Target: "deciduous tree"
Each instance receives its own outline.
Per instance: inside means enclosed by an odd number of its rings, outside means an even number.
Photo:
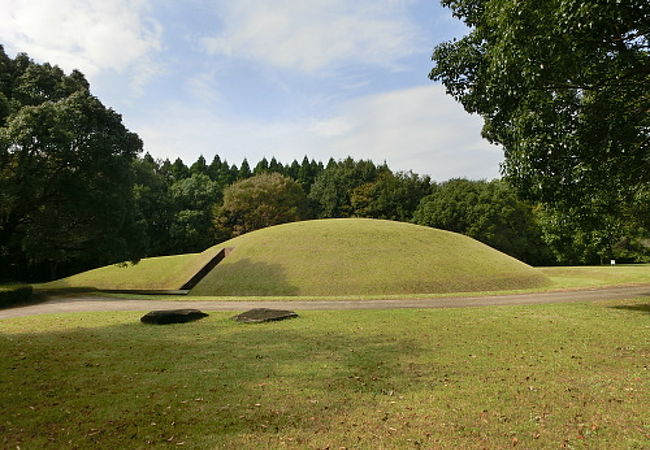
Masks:
[[[616,193],[620,201],[630,200],[636,190],[650,181],[650,4],[645,0],[549,0],[529,1],[507,0],[441,0],[443,4],[469,27],[470,33],[461,39],[445,42],[436,47],[433,54],[435,65],[429,77],[443,83],[450,94],[460,101],[468,112],[480,114],[484,120],[483,135],[492,142],[502,145],[505,151],[504,171],[508,180],[528,197],[556,205],[577,208],[591,203],[599,195]]]
[[[210,212],[213,206],[221,201],[221,192],[217,183],[204,174],[197,173],[188,178],[180,180],[173,184],[170,189],[174,210],[174,214],[170,232],[172,247],[175,253],[195,252],[204,250],[215,243],[215,238],[211,223]]]
[[[350,217],[355,212],[351,203],[351,197],[353,190],[366,183],[375,181],[379,173],[390,171],[386,166],[377,167],[373,162],[364,160],[356,161],[349,157],[342,161],[336,162],[331,159],[326,168],[318,175],[311,188],[309,198],[318,204],[320,217]]]
[[[143,146],[140,139],[124,127],[120,115],[105,106],[89,92],[87,82],[79,71],[66,76],[58,67],[37,64],[22,54],[11,60],[0,46],[0,90],[3,96],[4,112],[0,120],[0,267],[6,271],[9,264],[17,264],[23,273],[29,273],[29,265],[39,266],[48,265],[52,270],[63,265],[83,267],[139,258],[142,254],[142,232],[139,228],[134,206],[132,162]]]
[[[412,217],[422,198],[431,193],[431,181],[429,177],[421,177],[411,172],[407,173],[399,172],[395,174],[389,171],[382,171],[375,181],[365,183],[352,190],[350,198],[354,216],[409,222]]]
[[[293,180],[277,173],[270,173],[266,172],[247,179],[238,181],[224,190],[223,203],[213,209],[213,224],[218,234],[224,238],[235,236],[257,229],[288,222],[301,220],[311,217],[306,196],[300,186]]]
[[[541,238],[541,231],[534,217],[532,207],[519,200],[512,189],[502,181],[472,181],[464,179],[454,179],[439,185],[433,193],[423,199],[414,215],[414,222],[419,224],[461,233],[476,239],[501,251],[531,264],[546,264],[552,261],[551,256]]]

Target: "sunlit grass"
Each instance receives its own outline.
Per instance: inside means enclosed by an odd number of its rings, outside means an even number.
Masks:
[[[139,448],[152,444],[204,448],[347,447],[378,448],[411,447],[496,448],[517,445],[521,448],[575,447],[604,448],[643,448],[650,445],[648,394],[650,390],[650,303],[639,300],[595,303],[427,310],[301,312],[297,320],[258,325],[241,325],[228,320],[232,313],[213,313],[204,320],[183,325],[147,326],[137,322],[141,313],[89,313],[27,317],[0,321],[0,371],[2,378],[0,421],[0,442],[4,448],[80,447]]]
[[[544,267],[536,268],[552,280],[554,286],[558,288],[581,288],[607,286],[613,286],[631,284],[650,283],[650,264],[636,264],[632,265],[583,266]]]
[[[368,219],[327,219],[290,223],[255,231],[219,245],[235,248],[233,252],[191,290],[191,295],[258,295],[262,296],[287,295],[303,296],[366,295],[394,295],[476,291],[538,287],[546,285],[548,281],[545,276],[517,260],[463,235],[407,223]]]
[[[422,299],[431,298],[523,294],[542,292],[578,290],[592,288],[628,286],[650,283],[650,264],[639,264],[637,265],[591,266],[557,267],[534,268],[544,273],[551,281],[546,287],[537,288],[491,291],[458,292],[450,293],[430,293],[371,295],[302,296],[215,296],[169,295],[162,296],[112,293],[99,293],[110,297],[147,300],[194,301],[214,300],[219,301],[334,301],[392,299]]]

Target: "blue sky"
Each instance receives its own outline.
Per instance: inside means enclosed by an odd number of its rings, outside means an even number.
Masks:
[[[10,55],[25,51],[35,60],[59,65],[67,71],[77,68],[86,74],[94,94],[122,115],[125,125],[143,138],[145,150],[157,158],[180,158],[191,164],[201,153],[209,160],[216,154],[238,165],[245,156],[252,164],[265,156],[288,162],[306,155],[321,161],[349,156],[387,163],[395,170],[412,170],[440,181],[454,177],[496,178],[503,151],[480,138],[481,118],[469,115],[444,92],[444,88],[428,80],[431,52],[436,43],[464,35],[465,27],[435,1],[397,0],[147,0],[3,0],[0,10],[0,41]]]

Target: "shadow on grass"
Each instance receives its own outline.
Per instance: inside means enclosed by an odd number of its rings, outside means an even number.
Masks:
[[[46,302],[51,296],[63,296],[84,293],[90,293],[97,292],[97,290],[93,288],[79,288],[65,287],[67,288],[47,289],[35,289],[29,298],[22,301],[16,302],[9,304],[0,304],[0,310],[18,308],[30,306]]]
[[[6,373],[5,385],[14,387],[0,391],[0,404],[13,406],[0,410],[0,433],[9,447],[30,443],[34,446],[67,442],[69,446],[138,447],[142,445],[184,442],[191,446],[213,446],[230,436],[266,432],[271,440],[297,429],[323,433],[349,414],[349,398],[365,394],[371,402],[394,398],[415,388],[398,380],[411,379],[407,369],[400,362],[401,356],[423,351],[414,340],[385,337],[379,334],[352,336],[335,328],[318,330],[302,324],[303,319],[259,325],[232,324],[228,319],[209,319],[182,325],[160,326],[142,325],[135,316],[133,324],[71,329],[60,332],[0,335],[0,372]]]
[[[260,295],[283,295],[290,296],[299,294],[299,288],[287,282],[286,271],[281,265],[262,262],[254,262],[247,258],[232,263],[228,260],[224,263],[218,265],[210,272],[190,291],[190,295],[232,295],[237,296]]]
[[[43,289],[36,287],[34,289],[34,293],[42,296],[61,295],[73,294],[94,292],[98,292],[97,288],[91,287],[78,287],[64,286],[66,287],[52,288]]]
[[[645,312],[650,314],[650,303],[645,303],[643,304],[637,304],[623,305],[611,306],[611,308],[616,309],[624,310],[637,311]]]

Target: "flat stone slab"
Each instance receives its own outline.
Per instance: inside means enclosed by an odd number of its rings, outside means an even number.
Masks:
[[[296,318],[299,316],[295,312],[287,310],[280,310],[264,308],[255,308],[233,317],[232,320],[244,323],[257,323],[283,320],[292,318]]]
[[[209,315],[197,309],[177,309],[175,310],[165,310],[151,311],[140,318],[141,322],[148,324],[165,324],[184,323],[201,319]]]

